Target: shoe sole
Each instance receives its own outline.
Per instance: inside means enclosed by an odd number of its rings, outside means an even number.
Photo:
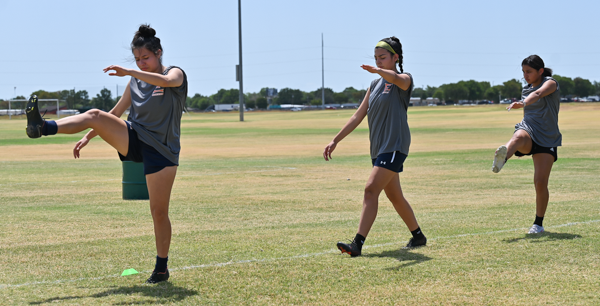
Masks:
[[[347,250],[342,246],[338,245],[337,247],[342,253],[343,254],[345,253],[350,255],[351,257],[355,257],[360,256],[360,254],[356,255],[354,255],[351,253],[352,252]]]
[[[493,165],[492,170],[495,173],[499,173],[502,168],[504,164],[506,158],[507,152],[507,147],[503,145],[498,148],[495,153]],[[498,165],[502,164],[501,165],[501,166]]]
[[[42,136],[41,130],[43,126],[38,123],[32,123],[32,121],[37,121],[35,117],[36,115],[40,117],[39,119],[42,120],[42,125],[44,121],[39,114],[39,110],[37,104],[37,97],[30,99],[26,106],[27,114],[26,112],[27,119],[27,123],[26,132],[29,138],[38,138]],[[30,100],[34,100],[33,102]]]

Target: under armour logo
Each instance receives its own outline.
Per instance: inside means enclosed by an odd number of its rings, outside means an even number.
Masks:
[[[387,163],[384,161],[380,161],[380,165],[381,164],[385,165]]]

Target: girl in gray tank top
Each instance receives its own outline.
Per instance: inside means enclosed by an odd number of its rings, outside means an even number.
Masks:
[[[407,248],[417,247],[426,245],[427,239],[421,231],[413,211],[408,201],[404,198],[400,184],[399,174],[403,168],[403,163],[408,154],[411,139],[407,119],[407,110],[412,90],[414,86],[412,75],[403,72],[402,64],[403,60],[402,51],[402,46],[396,36],[380,40],[375,47],[375,58],[377,67],[366,65],[361,66],[364,70],[381,76],[372,82],[360,107],[341,130],[325,148],[323,154],[326,161],[331,160],[331,154],[335,149],[338,143],[354,130],[368,114],[369,135],[370,139],[370,155],[374,166],[366,185],[363,201],[363,208],[356,236],[351,243],[338,242],[337,247],[343,253],[347,253],[353,257],[361,255],[362,247],[365,240],[377,215],[379,194],[385,189],[387,195],[396,210],[406,224],[413,236],[407,244]],[[396,66],[398,62],[400,73]]]
[[[185,74],[180,68],[163,66],[161,60],[163,49],[154,29],[147,25],[141,25],[130,45],[139,70],[129,69],[114,65],[105,68],[104,72],[113,71],[108,75],[117,76],[132,76],[131,85],[127,87],[121,98],[110,112],[93,109],[83,114],[72,116],[55,121],[43,120],[40,115],[37,103],[37,97],[32,96],[27,106],[27,135],[32,138],[60,133],[73,134],[92,128],[74,147],[73,154],[75,158],[80,157],[80,152],[92,138],[98,135],[109,144],[116,149],[122,158],[133,161],[143,162],[149,196],[151,212],[153,219],[157,253],[155,268],[147,283],[154,283],[165,281],[169,278],[167,263],[171,237],[171,225],[168,215],[169,200],[172,186],[176,175],[179,151],[180,120],[187,93],[187,80]],[[127,109],[131,109],[130,122],[119,119]]]
[[[513,136],[506,145],[502,145],[496,150],[492,170],[495,174],[500,171],[508,159],[514,155],[519,156],[532,155],[535,170],[534,179],[536,194],[536,218],[528,233],[535,234],[543,232],[543,219],[549,202],[548,181],[553,164],[557,159],[557,147],[561,146],[562,136],[558,127],[558,117],[560,98],[559,83],[551,77],[553,70],[546,68],[542,59],[536,55],[532,55],[523,60],[522,67],[524,78],[528,84],[523,88],[522,100],[511,104],[507,110],[524,108],[524,118],[520,123],[516,124]]]

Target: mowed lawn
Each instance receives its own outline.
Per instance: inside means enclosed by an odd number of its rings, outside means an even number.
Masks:
[[[520,110],[506,112],[503,106],[476,106],[416,107],[408,109],[413,143],[401,177],[403,190],[429,240],[428,246],[412,250],[402,250],[411,234],[383,194],[380,199],[379,215],[366,241],[362,257],[351,258],[338,252],[334,243],[354,238],[361,210],[363,188],[371,169],[367,121],[339,145],[330,162],[323,161],[322,150],[353,113],[349,110],[301,112],[248,112],[241,123],[237,113],[184,114],[182,124],[182,152],[170,208],[173,236],[169,262],[171,280],[157,285],[144,285],[153,268],[156,252],[148,201],[122,201],[121,163],[114,150],[100,139],[93,140],[82,152],[82,159],[73,160],[72,147],[84,134],[51,136],[33,140],[25,137],[25,120],[0,118],[0,304],[128,305],[132,304],[235,305],[600,305],[600,104],[561,104],[560,121],[563,143],[550,178],[550,202],[544,223],[547,232],[538,236],[525,234],[536,216],[532,158],[511,159],[499,175],[491,172],[494,150],[512,136],[514,124],[523,118]],[[121,278],[121,271],[132,267],[141,273]]]

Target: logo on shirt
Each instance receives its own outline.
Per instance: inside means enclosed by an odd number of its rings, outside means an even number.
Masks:
[[[160,96],[164,95],[164,88],[160,87],[161,86],[156,86],[155,90],[153,91],[152,96]]]
[[[384,94],[386,94],[390,92],[391,88],[391,86],[394,84],[388,83],[384,85],[386,86],[385,87],[383,93]]]

